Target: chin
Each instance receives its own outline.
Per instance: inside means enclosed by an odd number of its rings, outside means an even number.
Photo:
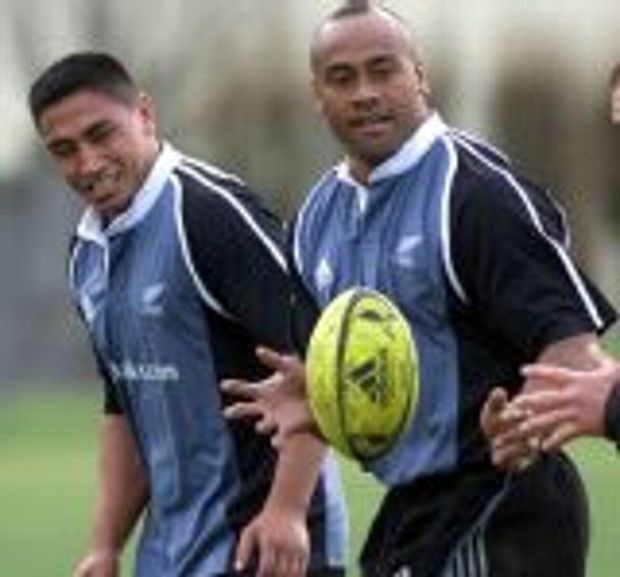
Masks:
[[[367,148],[359,154],[370,164],[377,166],[379,165],[392,156],[398,151],[399,147],[388,146],[384,147]]]

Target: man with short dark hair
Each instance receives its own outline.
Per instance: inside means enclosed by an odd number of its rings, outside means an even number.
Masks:
[[[510,395],[520,390],[519,367],[528,360],[586,368],[598,366],[605,358],[596,337],[615,317],[613,310],[574,264],[568,254],[565,220],[547,192],[518,173],[502,153],[476,138],[447,126],[431,104],[429,83],[411,35],[401,19],[384,8],[357,5],[334,12],[320,25],[311,42],[312,87],[321,111],[345,151],[344,161],[327,171],[305,199],[292,229],[292,256],[300,300],[313,300],[321,310],[344,290],[357,285],[378,289],[394,301],[409,321],[419,354],[420,396],[413,422],[395,447],[383,457],[362,464],[390,488],[368,535],[360,563],[365,577],[584,577],[588,538],[587,506],[578,473],[566,455],[545,455],[519,476],[506,474],[493,466],[479,423],[480,412],[494,382],[512,383]],[[316,430],[304,395],[305,375],[302,363],[293,357],[263,349],[260,357],[276,372],[261,388],[241,381],[226,382],[225,388],[249,398],[227,412],[232,417],[259,415],[261,427],[277,427],[279,440],[298,431]]]
[[[251,425],[227,423],[221,412],[229,400],[220,393],[218,383],[224,376],[238,374],[257,379],[264,372],[253,357],[257,342],[288,350],[290,285],[280,244],[281,226],[238,177],[182,154],[158,137],[153,104],[147,94],[139,90],[123,65],[110,55],[86,52],[69,55],[46,69],[30,88],[29,104],[38,132],[67,183],[87,205],[70,250],[69,275],[71,290],[87,330],[105,385],[105,408],[100,441],[100,484],[89,552],[76,570],[75,577],[117,577],[121,551],[142,512],[145,516],[136,556],[136,577],[220,577],[228,575],[254,575],[264,577],[343,577],[345,515],[334,462],[324,458],[323,443],[309,436],[293,439],[276,454],[266,439],[256,436]]]

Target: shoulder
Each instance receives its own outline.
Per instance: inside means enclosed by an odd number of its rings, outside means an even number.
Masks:
[[[189,158],[185,156],[175,169],[173,174],[177,179],[181,187],[184,204],[191,204],[192,208],[202,211],[218,211],[239,210],[242,206],[251,204],[257,201],[256,196],[242,179],[231,173],[226,172],[212,165]]]
[[[334,190],[338,185],[337,170],[334,166],[323,173],[317,181],[311,186],[298,211],[296,221],[299,222],[306,216],[318,210],[325,205],[326,201],[330,199]]]
[[[201,236],[207,234],[217,240],[222,232],[230,232],[243,228],[259,236],[264,234],[280,243],[283,228],[280,219],[266,206],[261,197],[241,178],[208,163],[185,157],[176,168],[174,172],[180,187],[180,206],[183,226],[190,233],[195,233]]]
[[[324,222],[325,215],[329,213],[333,202],[338,198],[334,193],[338,186],[337,169],[332,167],[324,173],[310,189],[291,222],[288,229],[288,238],[289,246],[292,250],[293,261],[300,268],[302,259],[301,254],[305,246],[313,242],[312,237],[320,232],[321,226]]]
[[[450,136],[450,141],[457,159],[457,168],[454,175],[451,201],[454,227],[467,222],[490,224],[499,222],[503,219],[518,221],[533,227],[543,234],[554,238],[564,244],[568,244],[568,234],[564,211],[548,189],[521,173],[504,153],[480,140],[475,140],[458,132],[453,132]]]

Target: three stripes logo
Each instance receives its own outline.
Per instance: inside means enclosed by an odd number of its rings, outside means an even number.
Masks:
[[[388,385],[388,352],[386,348],[381,348],[376,355],[358,364],[350,369],[346,376],[346,382],[362,391],[368,397],[372,403],[385,406],[391,401],[390,389]],[[395,319],[393,315],[381,314],[374,310],[363,310],[359,316],[359,320],[378,325],[391,340],[395,337],[392,325]]]
[[[394,323],[398,319],[391,313],[383,314],[373,310],[364,310],[359,316],[360,319],[364,321],[377,324],[390,339],[395,339],[394,327]]]
[[[381,349],[378,355],[367,360],[353,367],[346,375],[346,382],[362,391],[374,404],[378,404],[383,406],[388,404],[390,397],[390,390],[388,386],[387,363],[387,350]]]

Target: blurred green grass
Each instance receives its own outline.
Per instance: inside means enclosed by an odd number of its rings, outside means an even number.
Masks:
[[[95,485],[96,447],[99,407],[99,397],[95,394],[61,392],[30,393],[14,398],[4,398],[0,410],[0,576],[7,577],[69,576],[75,562],[83,552],[88,541],[88,527]],[[595,441],[582,441],[571,449],[585,477],[591,499],[592,529],[592,545],[589,577],[618,577],[620,564],[620,458],[609,444]],[[353,462],[343,462],[343,473],[351,519],[351,568],[383,490],[367,475],[362,473]],[[128,560],[123,575],[130,575]],[[358,575],[353,568],[350,576]]]

